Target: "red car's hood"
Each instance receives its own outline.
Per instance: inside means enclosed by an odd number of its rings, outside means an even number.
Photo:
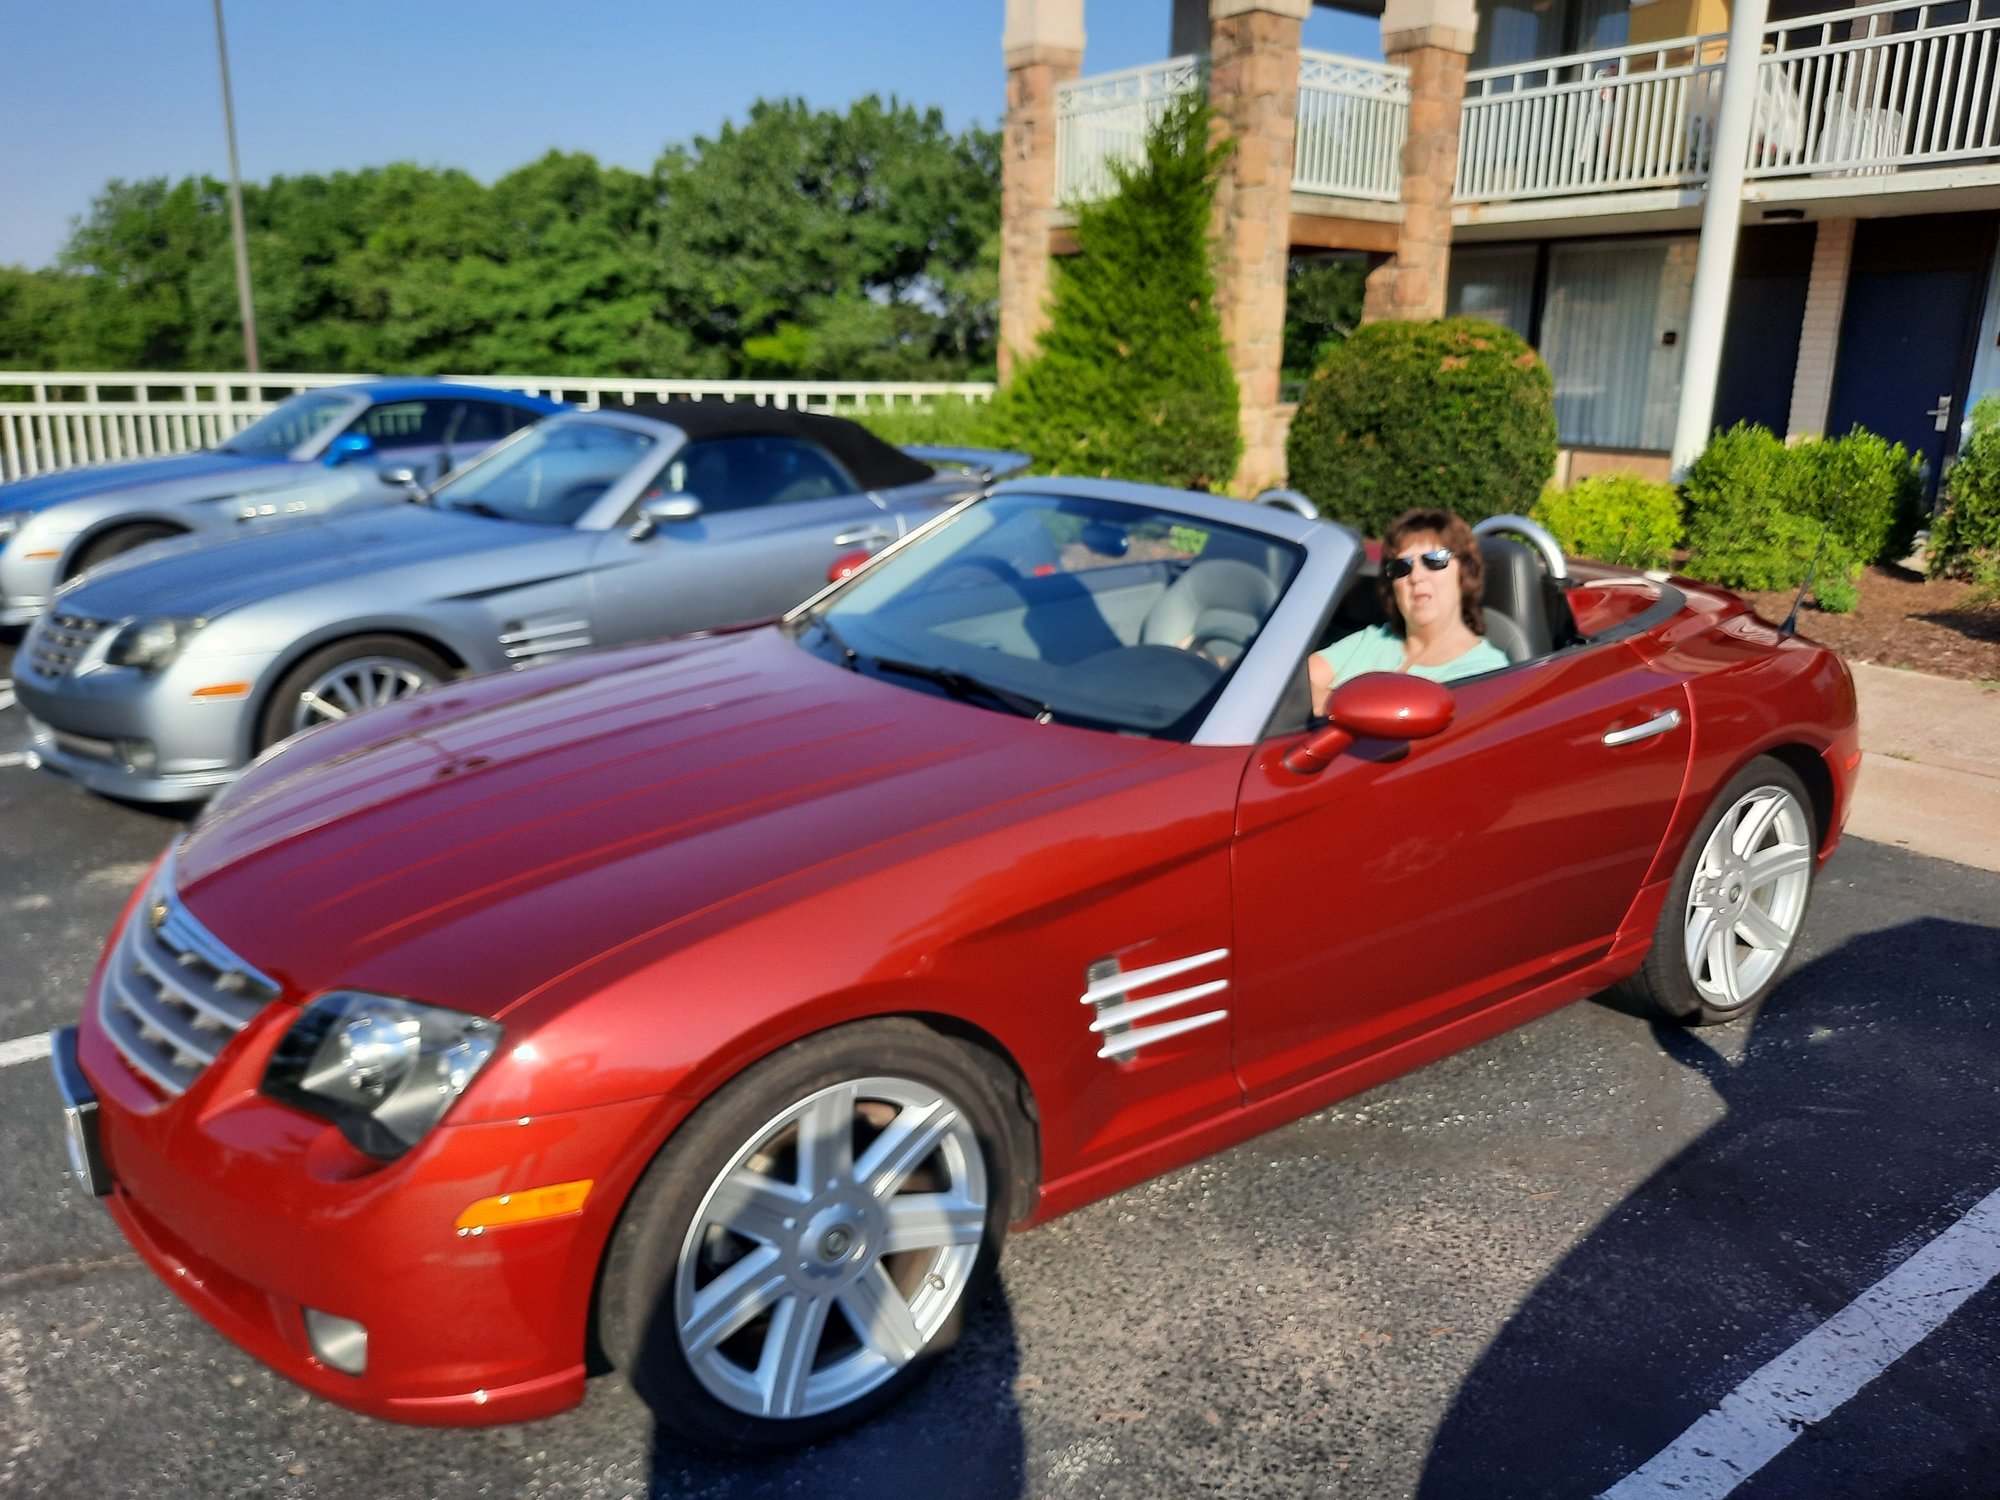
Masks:
[[[452,685],[308,736],[250,772],[189,838],[178,859],[181,892],[195,914],[238,953],[300,995],[335,987],[382,989],[491,1014],[626,944],[774,889],[831,861],[897,859],[915,834],[1002,808],[1010,819],[1055,790],[1126,770],[1171,750],[1161,743],[1035,723],[872,679],[821,660],[769,629],[618,650],[522,673]]]

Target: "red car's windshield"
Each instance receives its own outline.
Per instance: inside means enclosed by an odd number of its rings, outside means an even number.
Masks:
[[[1300,548],[1264,534],[1152,507],[1110,500],[1012,492],[980,502],[870,568],[803,622],[799,639],[808,648],[894,681],[1040,717],[1168,738],[1187,739],[1261,630],[1303,560]]]

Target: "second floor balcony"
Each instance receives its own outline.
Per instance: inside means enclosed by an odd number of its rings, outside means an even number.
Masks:
[[[1750,195],[1773,198],[2000,184],[2000,0],[1896,0],[1777,21],[1766,27],[1756,66],[1755,113],[1746,168]],[[1457,219],[1531,221],[1687,203],[1709,175],[1728,44],[1719,33],[1571,53],[1468,73],[1454,188]],[[1407,73],[1392,65],[1308,51],[1300,55],[1293,187],[1327,212],[1381,216],[1363,206],[1397,203],[1409,98]],[[1094,199],[1111,190],[1111,161],[1136,159],[1146,129],[1173,97],[1205,87],[1205,59],[1190,56],[1063,85],[1058,106],[1058,197],[1065,202]]]

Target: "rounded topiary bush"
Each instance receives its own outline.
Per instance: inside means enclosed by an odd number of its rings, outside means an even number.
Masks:
[[[1683,531],[1681,502],[1675,487],[1629,475],[1607,474],[1585,478],[1566,489],[1549,488],[1537,504],[1532,515],[1556,537],[1566,553],[1630,567],[1653,568],[1665,564],[1680,541]]]
[[[1552,378],[1540,358],[1512,331],[1476,319],[1458,318],[1426,323],[1385,321],[1364,325],[1332,349],[1307,385],[1286,443],[1290,483],[1311,497],[1322,513],[1375,537],[1404,509],[1422,505],[1446,507],[1473,522],[1500,513],[1527,513],[1552,475],[1557,447]]]

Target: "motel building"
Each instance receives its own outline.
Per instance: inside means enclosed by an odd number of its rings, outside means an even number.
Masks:
[[[1203,88],[1235,142],[1217,196],[1218,309],[1241,391],[1246,451],[1238,488],[1281,481],[1287,407],[1279,391],[1286,270],[1293,257],[1342,254],[1368,258],[1367,318],[1474,315],[1508,325],[1537,347],[1553,371],[1564,480],[1613,468],[1663,478],[1686,467],[1713,429],[1748,419],[1793,437],[1867,427],[1926,455],[1933,478],[1955,449],[1970,401],[2000,385],[2000,0],[1901,0],[1827,10],[1827,0],[1172,0],[1156,0],[1167,57],[1117,74],[1084,75],[1084,0],[1008,0],[1003,45],[1008,77],[1003,176],[1002,371],[1033,344],[1045,315],[1050,256],[1069,252],[1070,205],[1111,191],[1107,162],[1134,153],[1149,123],[1174,96]],[[1380,53],[1364,58],[1304,48],[1301,35],[1337,10],[1379,19]]]

